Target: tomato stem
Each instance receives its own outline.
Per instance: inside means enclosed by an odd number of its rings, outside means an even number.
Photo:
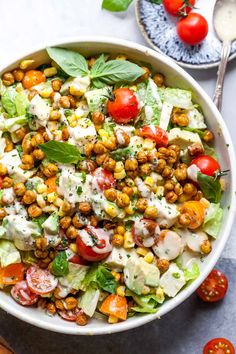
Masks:
[[[190,7],[192,9],[197,9],[188,1],[190,0],[184,0],[184,1],[183,5],[179,8],[178,15],[181,17],[187,17],[188,13],[187,12],[187,7]]]

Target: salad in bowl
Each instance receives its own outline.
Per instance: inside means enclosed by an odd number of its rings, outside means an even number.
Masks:
[[[224,185],[222,177],[228,171],[222,171],[214,147],[214,134],[207,126],[201,107],[193,102],[191,91],[168,86],[163,75],[138,62],[131,61],[126,55],[101,54],[86,58],[77,52],[61,48],[51,47],[46,49],[50,59],[35,69],[34,60],[22,60],[19,66],[3,74],[0,83],[0,221],[0,286],[3,292],[7,292],[21,306],[39,308],[51,316],[59,316],[80,326],[86,325],[93,318],[99,318],[113,324],[139,314],[152,314],[158,312],[163,303],[174,297],[200,275],[201,261],[212,251],[212,242],[217,236],[220,230],[223,213],[220,203]]]

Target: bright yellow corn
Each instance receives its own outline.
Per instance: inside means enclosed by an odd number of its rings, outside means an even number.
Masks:
[[[163,186],[159,186],[156,188],[156,192],[157,196],[163,196],[164,194],[164,187]]]
[[[158,299],[160,302],[161,303],[164,301],[165,297],[163,289],[160,287],[159,286],[156,290],[156,295],[158,298]]]
[[[112,315],[110,315],[108,319],[108,323],[113,324],[118,322],[118,318]]]
[[[43,183],[39,184],[38,184],[36,188],[37,193],[42,194],[46,192],[47,190],[47,186]]]
[[[117,163],[116,161],[115,172],[120,172],[124,170],[124,166],[123,162],[119,161]]]
[[[124,242],[123,247],[126,249],[133,248],[135,246],[135,242],[134,244],[132,233],[130,231],[126,231],[128,232],[125,232],[124,237]]]
[[[72,252],[77,253],[77,247],[76,243],[72,243],[69,245],[69,249],[70,248]]]
[[[135,212],[135,211],[131,204],[130,205],[124,208],[125,212],[129,215],[133,215]]]
[[[57,68],[53,67],[49,67],[49,68],[44,69],[44,75],[47,77],[51,77],[57,74]]]
[[[152,139],[146,138],[144,141],[143,145],[143,149],[146,150],[150,150],[154,149],[156,144],[155,143]]]
[[[63,200],[61,198],[57,198],[53,203],[55,206],[60,207],[63,205]]]
[[[121,276],[120,277],[120,273],[113,271],[111,272],[113,276],[117,282],[119,281]]]
[[[210,202],[205,198],[201,198],[200,202],[207,208],[210,206]]]
[[[150,288],[148,286],[144,286],[142,290],[142,295],[146,295],[150,293]]]
[[[34,63],[34,60],[28,59],[27,60],[23,60],[20,64],[20,66],[19,64],[20,69],[24,70],[28,68],[28,67]]]
[[[53,92],[53,91],[52,87],[47,87],[43,88],[40,92],[40,96],[44,98],[49,98]]]
[[[119,286],[116,291],[117,291],[117,295],[124,297],[125,295],[125,288],[126,290],[125,286]]]
[[[37,204],[38,204],[40,208],[44,208],[46,205],[46,203],[43,196],[39,194],[38,196],[37,194],[37,198],[36,201],[37,199]]]
[[[49,193],[47,196],[47,200],[49,203],[53,203],[57,198],[58,196],[56,192],[51,192],[53,193]]]
[[[123,54],[120,54],[116,56],[116,60],[126,60],[127,58],[127,56]]]
[[[125,169],[119,172],[115,172],[114,175],[115,179],[118,180],[122,179],[126,177],[126,174]]]
[[[151,188],[154,184],[154,181],[152,177],[149,176],[145,178],[144,182],[145,184],[150,186]]]
[[[105,212],[110,216],[113,218],[117,216],[118,215],[118,211],[116,207],[112,205],[107,205],[105,208]]]
[[[154,258],[154,256],[152,252],[149,252],[145,255],[144,260],[148,263],[152,263]]]
[[[85,93],[84,89],[78,88],[77,86],[71,85],[69,89],[70,94],[76,96],[81,96]]]
[[[137,254],[142,256],[145,257],[149,251],[149,249],[144,247],[138,247],[136,250],[136,252]]]
[[[109,136],[108,132],[103,129],[99,129],[98,133],[101,138],[105,140],[106,140],[110,137]]]

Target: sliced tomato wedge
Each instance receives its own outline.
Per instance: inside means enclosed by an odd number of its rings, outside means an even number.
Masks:
[[[76,310],[71,311],[73,310],[62,310],[58,312],[61,317],[65,320],[72,322],[75,322],[77,317],[78,317],[79,313],[80,315],[82,311],[83,313],[83,311],[79,309],[74,309]]]
[[[197,290],[197,295],[205,302],[216,302],[224,298],[228,288],[228,282],[227,278],[224,273],[223,273],[216,269],[213,269],[211,272],[201,285]]]
[[[203,354],[235,354],[235,350],[233,344],[228,340],[224,338],[217,338],[210,340],[205,346],[203,350]]]
[[[100,190],[103,191],[110,188],[114,188],[116,186],[116,182],[111,172],[103,168],[100,167],[95,170],[93,175]]]
[[[32,292],[31,291],[28,286],[26,281],[24,280],[19,282],[11,288],[11,295],[15,301],[24,306],[30,306],[34,304],[38,301],[39,297],[38,295]]]
[[[148,125],[141,128],[140,127],[139,134],[140,136],[145,138],[149,138],[155,141],[158,148],[159,147],[166,147],[168,144],[168,137],[167,132],[158,126],[154,125]]]
[[[26,277],[27,284],[31,291],[36,294],[40,295],[44,295],[49,293],[53,291],[56,287],[58,283],[58,280],[52,275],[48,269],[42,269],[37,266],[33,265],[27,270]]]

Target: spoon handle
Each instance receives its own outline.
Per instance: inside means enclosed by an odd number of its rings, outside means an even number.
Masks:
[[[223,44],[221,55],[221,61],[219,65],[218,73],[217,74],[217,78],[216,87],[214,95],[213,100],[219,111],[221,110],[222,105],[222,101],[223,89],[225,73],[228,60],[230,54],[231,46],[231,42],[229,41],[224,41]]]

